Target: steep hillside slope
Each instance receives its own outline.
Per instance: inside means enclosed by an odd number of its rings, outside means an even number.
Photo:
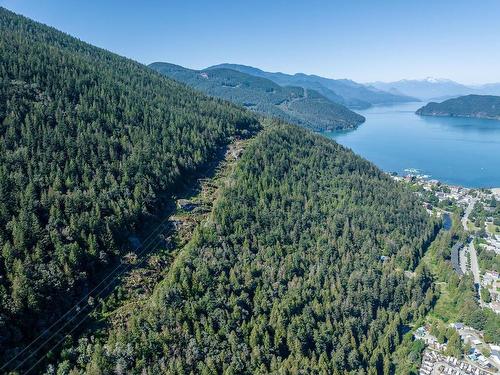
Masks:
[[[0,8],[0,349],[1,363],[51,324],[62,313],[85,306],[75,304],[99,279],[98,272],[113,264],[119,255],[131,250],[126,238],[146,218],[170,200],[171,192],[212,158],[213,154],[233,136],[242,135],[260,127],[253,115],[230,104],[209,98],[166,78],[142,65],[81,42],[67,35]]]
[[[480,118],[500,120],[500,96],[480,95],[469,95],[447,100],[441,103],[431,102],[416,111],[417,115],[434,116],[468,117],[473,117]]]
[[[153,69],[169,77],[189,85],[209,95],[222,98],[244,106],[259,113],[277,118],[318,131],[355,128],[364,121],[363,117],[338,104],[331,101],[313,90],[297,87],[281,86],[268,79],[257,77],[230,69],[213,69],[198,71],[171,64],[158,62],[148,65]]]
[[[256,68],[243,65],[233,64],[220,64],[207,69],[226,68],[236,70],[252,75],[269,79],[281,85],[299,86],[316,90],[326,97],[332,100],[340,103],[352,108],[366,108],[375,105],[397,103],[414,101],[416,99],[399,94],[394,94],[363,85],[347,79],[331,79],[318,76],[299,73],[293,75],[281,73],[276,73],[266,72]],[[340,96],[341,101],[337,100]]]
[[[390,355],[400,342],[406,322],[422,315],[432,302],[431,281],[422,269],[410,276],[402,271],[416,265],[434,229],[427,215],[413,195],[399,186],[371,164],[334,142],[295,127],[279,125],[264,130],[246,149],[216,202],[209,220],[200,227],[190,243],[180,252],[150,301],[140,309],[134,308],[129,319],[114,326],[103,341],[80,340],[79,346],[68,351],[67,361],[58,365],[67,372],[72,367],[88,373],[93,371],[129,373],[214,374],[316,373],[337,374],[369,369],[368,373],[391,373]]]

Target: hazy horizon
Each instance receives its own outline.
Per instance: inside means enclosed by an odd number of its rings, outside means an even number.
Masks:
[[[259,69],[266,72],[273,73],[281,73],[291,75],[299,74],[314,75],[319,75],[326,78],[337,79],[343,79],[352,80],[365,85],[378,82],[383,83],[389,83],[403,81],[423,81],[431,79],[442,81],[448,81],[468,86],[472,88],[475,86],[482,86],[486,84],[493,84],[500,83],[500,80],[496,81],[474,82],[465,82],[453,80],[447,77],[426,76],[418,77],[404,77],[392,80],[374,80],[366,81],[356,80],[350,77],[334,77],[326,75],[321,75],[314,72],[296,71],[287,71],[271,70],[265,69],[260,66],[247,64],[243,62],[222,61],[218,63],[197,67],[183,65],[174,61],[164,61],[159,60],[143,63],[147,65],[158,62],[168,63],[190,69],[195,70],[202,70],[210,67],[224,64],[239,65],[247,66]]]
[[[256,1],[249,6],[243,3],[224,1],[216,2],[149,1],[139,4],[131,1],[83,2],[69,2],[25,0],[0,0],[0,5],[10,10],[54,27],[92,44],[146,64],[156,61],[164,61],[196,69],[227,62],[253,66],[268,71],[292,74],[300,72],[338,79],[346,78],[363,83],[376,81],[389,82],[405,79],[443,78],[468,85],[500,82],[500,71],[495,67],[500,58],[500,36],[497,19],[500,12],[500,3],[494,0],[472,3],[464,0],[456,1],[405,3],[394,1],[375,2],[363,1],[353,3],[313,1],[292,3],[281,1],[272,2]]]

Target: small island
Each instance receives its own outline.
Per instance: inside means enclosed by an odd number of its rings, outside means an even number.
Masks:
[[[431,102],[416,111],[416,115],[429,116],[469,117],[488,119],[500,120],[500,96],[484,95],[468,95],[447,100],[440,103]]]

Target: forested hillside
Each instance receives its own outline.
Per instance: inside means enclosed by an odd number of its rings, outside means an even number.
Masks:
[[[96,282],[96,273],[114,263],[118,255],[130,250],[127,237],[145,217],[152,214],[170,198],[171,191],[210,160],[217,149],[228,142],[230,137],[251,132],[260,126],[253,115],[228,103],[209,98],[166,78],[142,65],[81,42],[74,38],[0,8],[0,348],[0,363],[9,358],[65,311]]]
[[[335,373],[369,374],[395,372],[391,358],[410,322],[423,316],[433,302],[434,294],[429,273],[417,264],[437,228],[415,197],[371,164],[336,143],[291,125],[271,123],[263,129],[255,114],[226,102],[205,96],[142,65],[94,47],[62,33],[0,8],[0,372],[15,369],[32,373],[46,367],[49,374],[109,374],[194,374]],[[170,258],[158,275],[165,276],[152,293],[122,306],[118,297],[106,304],[86,294],[135,248],[129,236],[160,214],[187,180],[213,166],[217,156],[232,141],[246,148],[228,150],[233,161],[201,222],[193,225],[190,235],[177,249],[157,255]],[[330,104],[318,105],[324,99],[320,94],[299,88],[285,88],[286,94],[305,98],[286,105],[294,113],[301,113],[304,121],[329,115]],[[241,76],[223,70],[219,78],[230,86]],[[86,311],[94,310],[96,321],[85,321]],[[266,91],[268,82],[260,81],[259,90]],[[120,305],[120,313],[111,310]]]
[[[396,94],[380,90],[374,87],[363,85],[348,79],[334,79],[301,73],[291,74],[267,72],[260,69],[248,66],[236,64],[220,64],[209,68],[206,70],[223,68],[235,70],[258,77],[266,78],[281,85],[290,86],[297,86],[316,90],[324,96],[335,102],[343,104],[351,108],[367,108],[373,105],[378,105],[409,102],[417,100],[417,99],[401,94]]]
[[[231,69],[213,69],[198,71],[189,69],[176,65],[158,62],[148,65],[153,69],[169,77],[189,85],[209,95],[225,99],[265,115],[273,117],[318,131],[351,129],[356,127],[364,121],[364,117],[352,111],[340,104],[333,102],[312,89],[307,88],[287,86],[283,87],[265,78],[257,77]]]
[[[431,102],[416,111],[417,115],[434,116],[468,117],[473,117],[480,118],[500,120],[500,96],[482,95],[469,95],[447,100],[441,103]]]
[[[432,303],[433,293],[430,279],[425,269],[419,267],[415,273],[403,272],[415,268],[435,229],[417,199],[371,164],[334,142],[295,127],[278,125],[262,131],[248,146],[216,203],[209,222],[200,226],[192,240],[177,256],[164,281],[159,284],[151,300],[140,309],[134,308],[127,322],[116,324],[103,341],[82,339],[77,348],[65,350],[65,361],[59,364],[59,371],[78,370],[83,373],[154,374],[263,374],[272,373],[293,374],[392,373],[391,355],[400,341],[408,322],[422,316]]]

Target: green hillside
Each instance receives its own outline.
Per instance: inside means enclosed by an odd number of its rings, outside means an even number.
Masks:
[[[230,103],[210,97],[163,76],[148,67],[87,44],[58,31],[0,8],[0,253],[0,372],[63,374],[185,374],[326,373],[394,373],[391,358],[410,322],[423,316],[433,301],[432,281],[425,270],[417,265],[436,228],[416,197],[370,163],[332,141],[298,127],[263,118]],[[216,76],[227,90],[247,85],[251,92],[268,92],[286,99],[273,107],[302,117],[303,124],[338,114],[337,109],[319,93],[301,88],[283,88],[267,80],[245,80],[239,72],[219,70]],[[191,182],[204,180],[210,204],[196,207],[190,217],[178,196],[200,190]],[[131,239],[155,231],[152,255],[145,257]],[[223,176],[206,178],[207,170],[219,172],[226,167]],[[129,263],[137,273],[122,273]],[[179,69],[190,78],[192,72]]]
[[[318,131],[355,128],[364,121],[364,117],[355,113],[343,106],[333,102],[314,90],[297,87],[281,86],[268,79],[257,77],[229,69],[214,69],[198,71],[184,68],[177,65],[165,63],[152,63],[150,67],[167,76],[197,89],[209,95],[225,99],[238,104],[262,114],[273,117]]]
[[[367,108],[373,105],[379,105],[417,101],[417,99],[408,96],[395,94],[384,91],[346,79],[332,79],[319,76],[300,73],[292,75],[279,72],[275,73],[263,71],[257,68],[236,64],[219,64],[207,69],[218,69],[223,68],[235,70],[258,77],[266,78],[280,85],[284,85],[297,86],[315,90],[319,92],[326,97],[335,102],[343,104],[351,108]]]
[[[248,146],[219,196],[209,220],[198,228],[192,240],[179,253],[149,301],[125,314],[126,320],[115,324],[101,341],[80,341],[77,347],[67,350],[67,361],[60,364],[59,369],[109,373],[116,371],[133,374],[216,374],[319,373],[323,374],[360,373],[392,373],[391,355],[400,342],[408,321],[422,316],[432,301],[431,280],[422,268],[410,277],[402,271],[416,266],[434,230],[428,216],[411,193],[403,189],[371,164],[334,142],[295,127],[276,125],[263,131]]]
[[[28,342],[66,311],[99,280],[99,271],[111,266],[120,254],[131,250],[126,237],[142,222],[170,200],[171,193],[191,175],[201,169],[230,138],[256,129],[260,126],[253,115],[228,103],[211,99],[169,79],[140,64],[81,42],[67,35],[0,8],[0,348],[0,363]]]
[[[416,111],[417,115],[430,116],[470,117],[500,120],[500,96],[482,95],[469,95],[456,98],[450,99],[440,103],[433,102],[429,103]]]

